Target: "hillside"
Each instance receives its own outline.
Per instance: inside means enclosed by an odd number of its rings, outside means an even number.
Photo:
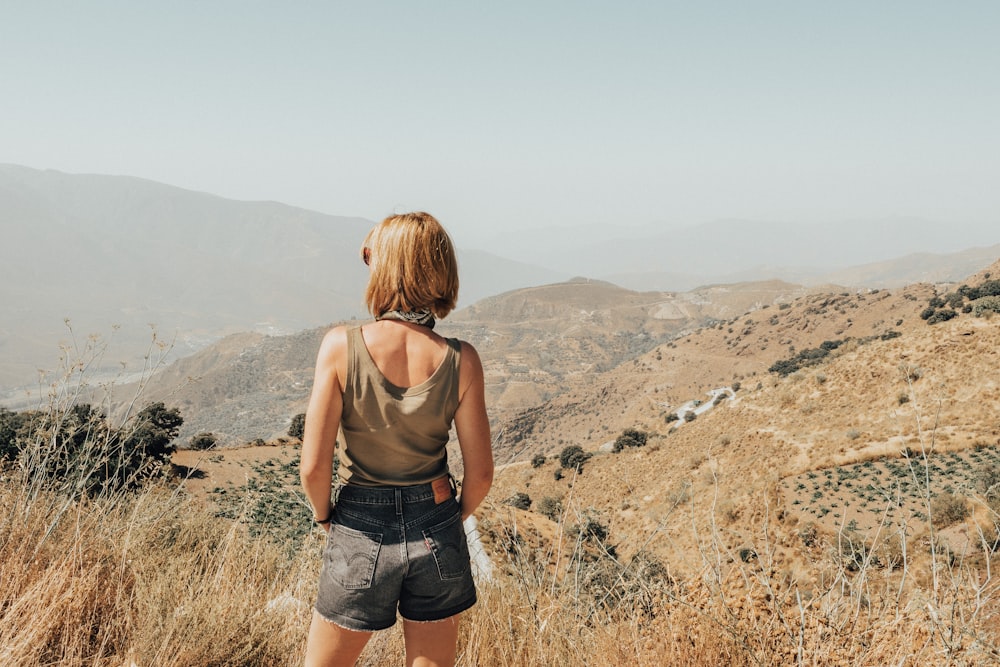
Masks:
[[[523,409],[533,408],[573,387],[589,387],[593,377],[698,326],[766,304],[786,302],[808,292],[804,288],[779,282],[707,287],[688,293],[636,293],[607,283],[581,280],[511,291],[462,309],[437,325],[443,335],[462,338],[475,344],[484,362],[491,419],[496,425]],[[242,444],[259,438],[269,440],[285,434],[292,416],[305,410],[316,352],[327,326],[285,336],[233,335],[164,368],[147,384],[146,397],[180,407],[185,420],[181,443],[200,431],[214,432],[224,444]],[[133,387],[120,387],[121,396],[132,394]]]
[[[726,507],[729,517],[760,517],[764,502],[778,503],[780,483],[787,497],[781,514],[805,520],[791,504],[801,483],[796,477],[810,471],[897,458],[902,450],[960,451],[1000,445],[1000,383],[995,370],[1000,360],[1000,319],[965,314],[930,326],[920,315],[939,290],[931,285],[913,285],[900,290],[788,294],[783,285],[717,286],[688,296],[629,293],[606,284],[580,281],[509,293],[467,309],[451,326],[480,341],[493,401],[495,453],[500,469],[493,498],[498,501],[517,493],[567,500],[600,513],[624,541],[650,530],[683,529],[693,511],[708,511],[695,501],[676,514],[678,506],[698,497]],[[238,416],[241,425],[283,433],[291,415],[305,405],[312,356],[323,330],[286,337],[229,339],[229,345],[174,365],[161,381],[180,382],[188,371],[203,370],[204,380],[174,391],[187,412],[200,404],[199,431],[215,419]],[[571,443],[593,454],[577,479],[556,479],[557,454]],[[689,422],[670,417],[718,387],[735,387],[733,395]],[[650,434],[645,448],[609,453],[614,438],[630,427]],[[829,354],[786,374],[768,371],[777,362],[806,358],[826,344]],[[707,317],[735,307],[740,293],[751,296],[747,313],[724,320]],[[973,286],[1000,272],[996,264],[968,279]],[[629,322],[633,336],[616,335],[606,322]],[[649,313],[687,313],[676,320],[649,317]],[[813,519],[848,520],[841,510]],[[709,323],[696,328],[690,316],[697,313]],[[489,330],[479,321],[488,317],[501,324]],[[588,373],[578,367],[585,356],[593,365]],[[528,463],[541,455],[548,461],[537,468]],[[614,366],[616,355],[630,360]],[[674,337],[685,325],[691,332]],[[525,521],[541,521],[533,512]]]
[[[905,450],[918,459],[926,451],[934,467],[944,452],[1000,451],[1000,317],[977,317],[967,314],[930,326],[918,316],[935,290],[930,285],[915,285],[896,292],[802,297],[786,309],[763,309],[659,346],[629,364],[596,377],[589,393],[579,389],[517,418],[519,440],[500,442],[498,460],[515,453],[517,458],[499,472],[493,498],[501,499],[525,492],[535,501],[548,498],[601,517],[620,550],[626,553],[641,545],[680,567],[697,568],[697,532],[717,522],[731,547],[758,542],[766,522],[779,567],[795,578],[808,560],[797,532],[814,521],[829,534],[853,519],[868,523],[856,503],[852,510],[850,483],[827,485],[823,502],[839,516],[817,512],[817,506],[793,504],[801,475],[815,470],[834,469],[843,482],[856,476],[851,464],[899,460]],[[666,422],[665,416],[709,387],[740,382],[736,395],[689,422]],[[819,362],[783,376],[766,370],[774,362],[830,339],[854,337]],[[559,449],[575,442],[593,454],[580,475],[556,479]],[[649,433],[647,446],[613,453],[604,445],[632,426]],[[975,495],[972,476],[941,483],[968,497]],[[1000,274],[1000,262],[969,279],[971,285]],[[545,463],[535,468],[526,461],[534,453],[550,454]],[[528,511],[524,522],[545,524],[546,520]],[[890,329],[900,335],[881,338]]]
[[[808,294],[791,301],[764,303],[744,314],[715,322],[679,339],[663,344],[621,366],[589,377],[586,385],[563,393],[543,407],[526,412],[512,419],[497,440],[497,459],[504,462],[512,451],[522,457],[555,452],[563,442],[575,442],[594,449],[624,429],[633,426],[648,430],[663,429],[665,416],[687,401],[707,399],[707,391],[739,382],[748,389],[767,378],[767,369],[778,360],[794,356],[797,350],[819,347],[826,340],[869,336],[926,326],[918,316],[935,290],[931,285],[918,285],[896,291],[869,291]],[[599,400],[603,410],[598,412],[591,408]]]
[[[897,291],[809,293],[712,323],[661,344],[509,419],[498,419],[497,452],[500,463],[491,495],[477,514],[485,548],[498,572],[487,616],[527,618],[525,629],[493,628],[506,636],[525,632],[540,646],[592,637],[584,628],[610,628],[607,647],[629,642],[629,655],[616,655],[611,664],[662,664],[665,655],[678,664],[996,664],[1000,631],[1000,587],[991,576],[1000,526],[1000,421],[1000,315],[964,313],[932,325],[924,319],[932,298],[954,293],[954,286],[913,285]],[[296,484],[293,445],[176,454],[175,461],[194,474],[186,488],[225,506],[234,500],[267,509]],[[565,319],[573,309],[535,303],[536,294],[513,295],[488,307],[513,319],[523,314]],[[696,419],[668,420],[704,390],[725,385],[733,391],[699,406]],[[1000,275],[1000,261],[964,281],[975,286]],[[617,451],[613,444],[627,427],[642,430]],[[551,286],[571,303],[579,285]],[[623,296],[598,283],[595,293],[619,302]],[[583,448],[575,463],[563,460],[570,444]]]

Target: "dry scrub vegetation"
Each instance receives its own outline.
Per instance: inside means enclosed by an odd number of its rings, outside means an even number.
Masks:
[[[981,474],[961,488],[963,508],[939,502],[948,466],[969,478],[976,443],[982,456],[997,444],[998,389],[995,378],[1000,322],[956,319],[934,328],[911,326],[899,338],[840,348],[825,364],[783,378],[759,375],[728,399],[680,429],[657,413],[642,427],[642,440],[613,452],[592,447],[565,462],[543,454],[502,468],[479,525],[495,571],[480,581],[481,602],[465,615],[459,639],[459,665],[505,667],[567,665],[899,665],[992,665],[1000,661],[1000,583],[994,575],[1000,518],[1000,481]],[[202,490],[169,473],[118,487],[71,484],[25,462],[67,458],[55,450],[66,442],[41,429],[2,469],[0,533],[0,664],[110,666],[300,665],[322,544],[319,530],[295,536],[309,509],[296,513],[288,467],[244,461],[240,472],[263,480],[213,493],[219,479],[199,480]],[[895,516],[885,512],[851,526],[846,512],[837,523],[822,523],[803,506],[820,489],[824,502],[861,501],[853,483],[874,484],[876,466],[886,475],[902,462],[923,484]],[[397,628],[375,636],[362,656],[362,665],[400,664],[403,638]],[[48,409],[54,419],[71,412],[81,393],[60,389]],[[74,468],[93,471],[108,460],[99,438]],[[676,346],[646,354],[642,374],[655,378],[658,353],[666,367]],[[566,429],[567,442],[588,442]],[[701,337],[730,335],[719,327]],[[956,549],[958,529],[969,537]],[[86,382],[72,372],[66,382]]]
[[[552,522],[496,503],[485,510],[481,526],[497,569],[491,581],[481,581],[481,602],[467,615],[461,632],[459,662],[463,665],[836,665],[995,664],[998,593],[988,548],[960,557],[944,548],[932,553],[919,543],[903,546],[913,556],[888,569],[865,551],[833,553],[834,544],[816,544],[810,572],[794,574],[776,563],[781,540],[767,516],[737,536],[714,519],[690,528],[697,551],[694,567],[669,567],[640,544],[619,552],[598,515],[569,499]],[[6,665],[300,665],[321,540],[316,533],[303,539],[294,554],[265,536],[252,538],[241,521],[220,520],[203,502],[186,495],[175,484],[157,480],[134,492],[71,499],[46,490],[11,470],[0,487],[0,500],[8,510],[0,527],[0,661]],[[398,664],[403,649],[399,631],[378,634],[364,654],[361,665]]]

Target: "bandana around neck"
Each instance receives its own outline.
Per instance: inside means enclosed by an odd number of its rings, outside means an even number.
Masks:
[[[376,321],[385,320],[395,320],[412,323],[433,329],[435,324],[435,319],[432,313],[428,310],[413,311],[391,310],[383,313],[376,317]]]

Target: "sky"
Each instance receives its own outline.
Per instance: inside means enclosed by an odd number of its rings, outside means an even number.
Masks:
[[[0,0],[0,162],[68,172],[131,175],[236,199],[278,201],[331,214],[379,219],[394,212],[423,208],[442,220],[461,246],[486,246],[495,235],[557,227],[582,230],[599,227],[667,229],[727,218],[809,224],[913,216],[955,224],[1000,222],[1000,1],[854,1],[720,2],[464,1],[270,2],[218,0],[155,2]]]

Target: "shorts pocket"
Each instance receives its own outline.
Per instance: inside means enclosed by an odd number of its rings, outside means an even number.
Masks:
[[[438,572],[442,580],[460,579],[470,573],[470,560],[467,541],[459,512],[456,512],[452,517],[423,531],[425,542],[431,551],[437,566]]]
[[[371,587],[378,554],[382,540],[382,534],[358,531],[335,523],[331,528],[324,557],[326,570],[333,579],[346,589],[363,589]]]

